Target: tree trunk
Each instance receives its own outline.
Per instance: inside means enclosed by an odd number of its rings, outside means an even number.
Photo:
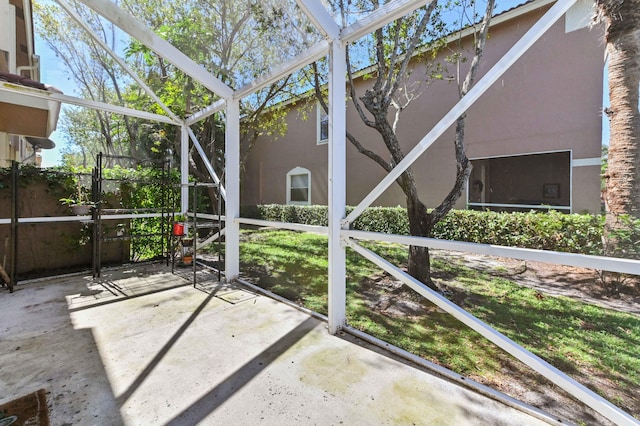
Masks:
[[[430,253],[428,247],[414,246],[409,246],[408,273],[412,276],[426,285],[437,292],[438,288],[431,279],[430,258]],[[416,197],[412,199],[407,196],[407,211],[410,231],[410,235],[415,236],[427,237],[431,236],[431,222],[425,205]]]
[[[455,182],[451,190],[439,205],[435,207],[431,213],[427,213],[426,206],[417,199],[417,191],[414,190],[415,202],[410,202],[408,197],[408,212],[411,235],[431,237],[434,226],[450,211],[461,196],[472,170],[472,166],[467,157],[464,142],[466,119],[466,113],[460,116],[456,122],[456,130],[454,142],[457,169]],[[460,98],[464,97],[472,87],[477,73],[484,50],[494,5],[494,0],[487,2],[485,14],[475,48],[475,53],[470,68],[460,89]],[[433,289],[438,290],[431,277],[429,248],[410,246],[409,257],[409,273]],[[416,181],[412,180],[414,186]]]
[[[607,25],[606,39],[609,62],[609,85],[610,107],[606,112],[610,122],[610,138],[608,154],[608,167],[605,177],[606,181],[605,202],[606,211],[605,238],[605,254],[614,256],[619,250],[616,232],[627,226],[628,221],[620,221],[621,214],[640,219],[640,119],[639,104],[640,82],[640,0],[612,1],[599,1],[598,3],[599,10]]]
[[[422,237],[430,237],[433,223],[425,205],[419,198],[416,181],[411,167],[408,167],[398,180],[407,200],[407,210],[410,235]],[[408,273],[432,289],[438,291],[437,287],[431,278],[430,259],[429,248],[420,246],[409,246]],[[375,118],[376,122],[376,128],[380,133],[396,165],[405,158],[396,135],[384,114],[377,114]]]

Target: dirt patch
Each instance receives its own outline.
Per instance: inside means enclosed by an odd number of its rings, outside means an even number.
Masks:
[[[549,295],[569,297],[605,308],[640,316],[640,276],[627,276],[622,278],[624,284],[616,291],[611,291],[611,287],[604,284],[598,271],[591,269],[528,261],[479,255],[461,255],[455,252],[440,250],[432,250],[432,258],[437,258],[495,276],[506,278],[520,285],[534,289]],[[366,287],[372,284],[389,292],[375,303],[370,302],[371,306],[380,311],[395,309],[400,313],[412,316],[419,313],[414,313],[415,303],[408,303],[407,309],[389,306],[394,302],[407,303],[407,297],[411,297],[412,292],[408,291],[399,281],[385,275],[370,278],[361,282]],[[460,306],[470,302],[473,296],[443,284],[443,289],[447,291],[449,299]],[[442,284],[453,278],[446,273],[434,271],[435,280]],[[429,308],[423,307],[421,313],[429,312]],[[374,293],[369,291],[370,296],[375,297]]]
[[[622,285],[616,287],[612,284],[605,284],[598,271],[591,269],[528,261],[479,255],[464,255],[442,250],[433,250],[433,256],[480,271],[496,276],[504,277],[520,285],[535,289],[554,296],[566,296],[609,309],[640,315],[640,276],[629,276],[621,277]]]
[[[389,316],[395,317],[400,316],[419,317],[440,309],[409,289],[399,281],[385,275],[364,278],[360,282],[360,290],[357,292],[363,296],[363,301],[367,307],[379,313]]]

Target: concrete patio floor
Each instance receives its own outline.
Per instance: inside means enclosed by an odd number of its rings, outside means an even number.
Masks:
[[[0,404],[41,388],[47,390],[52,425],[291,425],[539,425],[544,421],[401,362],[363,343],[354,344],[354,337],[329,336],[324,322],[294,308],[234,285],[219,284],[204,272],[196,289],[164,266],[155,264],[103,271],[103,277],[69,276],[19,285],[13,294],[0,290]]]

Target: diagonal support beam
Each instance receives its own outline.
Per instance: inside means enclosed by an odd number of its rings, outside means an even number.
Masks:
[[[158,97],[136,73],[119,57],[115,53],[112,49],[103,42],[70,5],[63,0],[56,0],[59,5],[64,9],[66,13],[80,25],[89,35],[93,40],[97,43],[128,73],[149,96],[164,110],[167,115],[177,122],[181,121]]]
[[[421,7],[431,3],[434,0],[396,0],[388,3],[377,9],[367,16],[343,29],[341,33],[341,40],[346,43],[353,42],[371,33],[385,25],[410,13]]]
[[[84,4],[154,51],[213,92],[224,98],[228,98],[232,96],[233,90],[208,72],[183,53],[168,42],[160,37],[150,30],[142,23],[124,11],[116,4],[109,0],[79,0]]]
[[[381,257],[349,239],[346,243],[355,251],[396,278],[427,299],[508,353],[574,396],[618,425],[639,425],[638,421],[614,405],[540,358],[458,306]]]
[[[203,242],[199,242],[198,245],[199,248],[203,248],[215,242],[226,234],[226,231],[224,227],[220,230],[212,235],[204,241]]]
[[[300,8],[316,28],[327,38],[331,40],[334,40],[338,38],[340,33],[340,26],[335,21],[333,17],[322,3],[320,0],[296,0],[296,2]]]
[[[189,126],[194,124],[199,121],[212,115],[225,109],[226,105],[226,99],[220,99],[215,102],[207,107],[193,114],[185,119],[185,123]]]
[[[176,125],[182,124],[175,121],[169,117],[161,115],[105,103],[66,95],[58,93],[54,93],[38,89],[26,90],[24,86],[15,85],[10,83],[0,84],[0,93],[6,92],[8,96],[26,96],[64,103],[84,107],[91,108],[97,110],[136,117],[147,120],[154,121]]]
[[[188,134],[200,156],[214,182],[220,186],[220,193],[223,199],[227,199],[226,195],[226,191],[209,160],[204,151],[195,134],[191,128],[187,128]]]
[[[557,3],[549,9],[547,13],[535,24],[531,28],[487,73],[432,129],[405,157],[358,205],[346,218],[348,224],[353,223],[362,213],[368,207],[390,186],[399,178],[401,174],[417,160],[450,126],[478,100],[531,46],[556,22],[575,4],[577,0],[565,0]]]
[[[502,246],[440,239],[391,234],[384,234],[376,232],[349,230],[344,230],[341,235],[359,240],[387,242],[411,246],[417,246],[443,250],[451,250],[455,251],[530,261],[585,268],[615,272],[626,274],[637,275],[640,270],[640,260],[617,258],[544,250]]]
[[[326,56],[329,51],[329,44],[325,39],[310,48],[302,54],[298,55],[275,69],[239,89],[235,92],[234,99],[239,100],[250,95],[280,79]]]

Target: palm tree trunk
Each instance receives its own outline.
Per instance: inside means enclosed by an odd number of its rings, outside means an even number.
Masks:
[[[609,64],[609,85],[610,107],[606,112],[610,121],[610,136],[608,160],[608,168],[605,176],[606,180],[605,203],[607,214],[605,229],[605,252],[610,255],[618,252],[616,233],[627,222],[619,220],[622,214],[640,219],[640,116],[639,105],[640,83],[640,0],[626,0],[622,2],[610,0],[598,2],[599,10],[607,25],[606,39]]]

